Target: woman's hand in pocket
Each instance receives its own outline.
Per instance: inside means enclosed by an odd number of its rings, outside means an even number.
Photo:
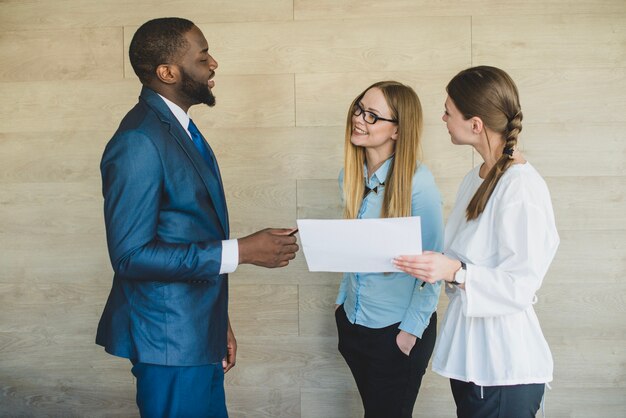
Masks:
[[[416,336],[402,330],[398,334],[396,338],[396,343],[398,347],[405,355],[409,356],[410,353],[416,342],[417,338]]]

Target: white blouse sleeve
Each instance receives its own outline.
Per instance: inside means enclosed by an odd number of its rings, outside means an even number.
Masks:
[[[467,317],[491,317],[511,314],[526,310],[534,303],[535,293],[539,288],[558,247],[559,240],[550,203],[544,208],[537,206],[522,199],[499,210],[494,223],[494,230],[491,235],[498,249],[496,255],[496,264],[494,268],[468,264],[465,285],[465,291],[461,291],[464,312]]]

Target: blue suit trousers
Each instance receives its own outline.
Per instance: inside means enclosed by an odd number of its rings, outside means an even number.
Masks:
[[[134,363],[132,371],[137,381],[137,395],[136,400],[142,418],[228,418],[225,400],[224,383],[224,375],[221,363],[207,365],[186,367],[157,365],[145,363]]]

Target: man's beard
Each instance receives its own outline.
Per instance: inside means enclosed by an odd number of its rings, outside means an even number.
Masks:
[[[187,97],[191,102],[199,104],[200,103],[205,104],[211,107],[215,106],[216,102],[215,96],[213,94],[206,83],[201,83],[194,80],[181,68],[182,82],[181,93]]]

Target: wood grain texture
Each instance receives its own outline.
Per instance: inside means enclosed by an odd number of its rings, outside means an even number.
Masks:
[[[84,80],[76,81],[7,83],[0,83],[0,94],[15,98],[15,101],[0,101],[0,122],[3,133],[65,131],[69,129],[77,131],[91,131],[101,129],[114,133],[121,119],[137,102],[140,91],[140,84],[135,80],[128,80],[93,82]],[[293,75],[275,75],[273,76],[258,76],[220,77],[215,88],[218,104],[214,109],[198,107],[193,108],[191,114],[201,131],[208,127],[261,127],[294,126],[294,112]],[[265,106],[257,106],[262,101]]]
[[[550,268],[546,283],[553,283],[563,286],[582,286],[589,285],[602,288],[621,282],[626,268],[626,232],[623,228],[614,230],[559,230],[561,241],[553,263]]]
[[[538,0],[533,0],[522,2],[504,2],[496,0],[474,0],[470,3],[463,0],[454,0],[443,2],[424,0],[391,0],[383,2],[372,0],[321,0],[313,2],[306,0],[294,0],[294,16],[295,20],[368,19],[374,16],[386,18],[413,16],[480,16],[484,15],[493,16],[512,16],[529,15],[533,16],[569,14],[613,14],[626,13],[626,6],[619,0],[585,0],[581,1],[553,0],[546,1]]]
[[[330,72],[429,70],[444,68],[456,68],[465,64],[469,59],[470,20],[466,17],[430,17],[426,18],[397,18],[386,21],[375,19],[354,21],[276,22],[269,24],[261,22],[249,23],[235,23],[199,25],[208,41],[211,53],[220,65],[218,73],[229,74],[332,73]],[[126,50],[137,27],[125,27]],[[126,58],[126,77],[135,77]],[[363,36],[362,27],[367,27],[367,36]],[[394,31],[388,30],[393,25]]]
[[[113,131],[95,131],[79,132],[67,131],[41,133],[27,132],[0,133],[0,161],[12,163],[0,165],[0,183],[6,184],[10,183],[17,184],[33,183],[41,185],[36,187],[41,187],[46,183],[80,183],[84,182],[93,186],[95,191],[100,189],[100,175],[99,166],[102,153],[106,144]]]
[[[259,180],[252,177],[245,177],[241,176],[231,181],[225,185],[225,189],[229,212],[230,228],[234,237],[247,235],[267,227],[282,228],[289,228],[295,225],[296,219],[294,208],[296,197],[296,185],[295,180],[265,179]]]
[[[51,2],[46,0],[3,0],[0,4],[0,26],[5,30],[40,28],[74,28],[131,25],[139,25],[150,19],[163,16],[178,16],[190,18],[196,22],[228,22],[293,20],[293,5],[291,0],[268,0],[261,2],[253,0],[245,0],[234,2],[227,0],[213,0],[209,3],[201,0],[175,0],[167,2],[156,2],[149,0],[139,0],[131,2],[123,0],[82,0],[78,3],[74,0],[60,0]]]
[[[626,230],[626,177],[550,177],[545,179],[551,192],[558,230]]]
[[[296,126],[312,126],[345,125],[346,117],[351,102],[356,97],[366,88],[375,82],[383,80],[395,80],[411,86],[417,93],[422,105],[425,124],[440,126],[444,125],[441,120],[446,96],[445,87],[450,78],[454,76],[460,69],[470,66],[469,57],[466,57],[459,65],[431,70],[424,70],[409,72],[381,72],[377,70],[357,73],[350,72],[326,74],[296,74]],[[445,127],[440,129],[445,133]]]
[[[230,299],[229,315],[232,326],[238,338],[242,336],[298,336],[298,287],[294,285],[247,285],[237,284],[230,286]]]
[[[539,171],[543,176],[556,177],[572,177],[583,176],[587,177],[604,176],[608,177],[617,176],[623,176],[626,171],[626,143],[625,138],[626,124],[606,122],[604,123],[564,124],[534,124],[530,119],[528,124],[524,122],[519,144],[525,156]]]
[[[340,126],[324,127],[252,128],[241,128],[203,129],[203,134],[210,144],[219,160],[220,169],[227,189],[233,182],[249,180],[253,178],[262,180],[328,178],[335,178],[343,164],[343,153],[344,127]]]
[[[299,286],[299,321],[300,335],[305,336],[313,336],[336,337],[337,333],[334,312],[335,300],[338,292],[339,282],[335,285],[329,285],[325,286],[312,284]]]
[[[591,280],[586,283],[569,285],[564,283],[557,283],[549,277],[537,293],[538,301],[534,306],[541,321],[542,327],[549,342],[553,341],[563,343],[568,340],[570,335],[580,329],[584,329],[584,338],[611,341],[614,345],[626,338],[626,320],[624,316],[626,312],[624,291],[626,287],[622,283],[614,284],[596,284]],[[601,324],[611,324],[610,327],[601,326]],[[572,318],[576,318],[576,322],[572,322]],[[584,311],[584,315],[579,314]]]
[[[316,337],[286,337],[274,336],[270,337],[238,337],[238,353],[237,367],[225,376],[228,385],[240,387],[261,386],[266,388],[285,387],[316,388],[340,388],[352,384],[352,378],[345,363],[338,352],[336,345],[336,338]]]
[[[33,30],[13,32],[0,32],[0,59],[4,64],[0,70],[0,82],[6,82],[48,80],[71,80],[82,79],[105,80],[119,79],[123,74],[123,61],[121,51],[123,32],[119,26],[109,28],[93,28],[58,30]]]
[[[626,123],[626,98],[621,92],[626,90],[626,68],[620,67],[611,68],[573,69],[568,68],[542,67],[535,69],[514,69],[518,65],[516,60],[503,67],[515,81],[520,92],[520,98],[524,116],[524,121],[535,124],[561,123],[573,126],[590,123]]]
[[[308,388],[302,390],[302,418],[339,418],[363,416],[363,408],[356,386],[352,389],[326,389]],[[424,378],[413,412],[413,417],[420,418],[452,418],[456,416],[454,402],[446,379],[436,375],[428,370]],[[434,387],[428,387],[428,382],[431,378],[442,382],[442,386]]]
[[[626,60],[626,15],[550,15],[538,16],[500,16],[497,20],[490,16],[475,16],[472,21],[472,62],[477,65],[486,64],[497,66],[510,66],[513,62],[515,68],[595,68],[618,67]]]
[[[348,103],[374,81],[393,79],[409,84],[417,91],[424,108],[423,161],[435,175],[447,217],[464,174],[482,160],[471,148],[453,146],[441,118],[447,81],[461,69],[477,64],[498,65],[509,72],[519,87],[525,119],[519,145],[546,180],[552,194],[561,244],[534,306],[555,359],[555,379],[547,395],[546,414],[551,417],[626,417],[624,277],[626,270],[626,227],[624,193],[626,174],[626,3],[622,0],[437,1],[415,0],[267,0],[174,0],[169,2],[106,0],[0,0],[0,251],[0,417],[138,417],[130,362],[109,355],[93,343],[97,324],[113,280],[103,225],[99,163],[103,148],[139,95],[140,86],[129,65],[127,47],[136,28],[149,18],[174,15],[190,17],[203,30],[219,66],[215,80],[216,107],[192,107],[191,114],[216,153],[223,174],[234,239],[265,227],[293,226],[298,217],[341,218],[337,176],[343,164],[344,127]],[[301,249],[287,268],[271,269],[242,265],[230,277],[230,315],[239,344],[238,364],[226,377],[227,400],[231,417],[361,417],[361,404],[351,373],[338,352],[332,308],[342,274],[309,271]],[[414,417],[449,418],[456,416],[448,380],[427,370],[414,412]],[[442,292],[438,307],[441,320],[449,300]]]
[[[300,391],[297,387],[275,388],[253,387],[239,387],[226,385],[226,397],[228,405],[228,411],[229,417],[236,418],[246,418],[250,417],[267,418],[292,418],[300,416]]]
[[[83,80],[22,82],[16,83],[6,82],[0,83],[0,95],[13,98],[9,101],[5,100],[0,101],[0,122],[2,133],[14,133],[29,132],[45,133],[59,131],[87,131],[91,132],[95,129],[108,131],[112,134],[117,128],[121,119],[135,104],[140,91],[140,84],[134,80],[98,81]]]

